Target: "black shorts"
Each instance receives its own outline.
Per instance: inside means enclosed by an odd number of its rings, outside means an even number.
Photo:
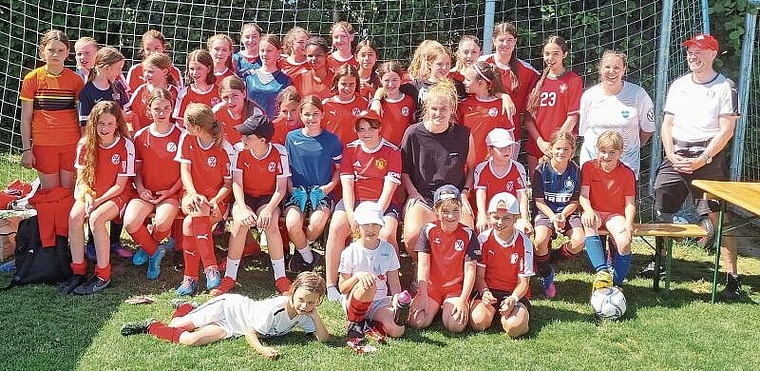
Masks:
[[[258,213],[258,211],[262,206],[266,206],[271,200],[273,195],[252,196],[248,194],[244,194],[245,203],[253,212]],[[281,201],[277,206],[277,209],[281,209],[282,203]]]
[[[679,211],[687,197],[690,193],[695,203],[696,212],[700,216],[705,216],[711,212],[719,211],[719,203],[714,200],[703,200],[703,191],[691,184],[694,179],[723,181],[728,179],[727,172],[727,150],[725,149],[715,155],[711,163],[705,165],[690,175],[676,171],[666,156],[657,171],[654,184],[655,210],[664,213],[673,214]],[[696,158],[702,155],[702,151],[696,151],[682,150],[675,153],[688,158]]]
[[[497,299],[496,303],[492,304],[492,308],[493,307],[498,310],[502,302],[513,293],[511,292],[499,290],[491,289],[490,290],[493,296]],[[532,305],[527,297],[523,296],[518,302],[521,303],[525,306],[530,314],[532,311]],[[482,293],[477,293],[475,297],[476,300],[480,300],[482,297]]]
[[[388,216],[392,217],[398,221],[401,221],[401,210],[395,202],[391,202],[384,212],[383,216]],[[342,198],[335,206],[334,211],[345,211],[345,206]],[[361,203],[366,201],[357,201],[355,206],[359,206],[357,205]],[[375,200],[371,202],[376,202]]]

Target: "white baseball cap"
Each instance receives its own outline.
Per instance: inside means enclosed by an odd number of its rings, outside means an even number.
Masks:
[[[501,128],[495,128],[487,134],[486,141],[486,146],[493,146],[499,148],[504,148],[517,143],[514,138],[511,132],[505,129]]]
[[[372,224],[378,224],[384,226],[383,216],[384,212],[377,203],[373,202],[366,201],[361,203],[355,208],[354,213],[354,218],[357,224],[361,225]]]
[[[517,198],[513,195],[504,191],[493,196],[489,203],[488,209],[488,213],[508,212],[506,213],[520,215],[519,204]]]

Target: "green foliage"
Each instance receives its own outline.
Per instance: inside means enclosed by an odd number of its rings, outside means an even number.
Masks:
[[[710,5],[711,33],[718,38],[721,45],[721,49],[719,57],[716,64],[725,74],[736,81],[739,77],[739,72],[741,60],[741,54],[743,37],[745,32],[745,20],[747,12],[757,16],[757,8],[749,4],[748,0],[711,0]]]

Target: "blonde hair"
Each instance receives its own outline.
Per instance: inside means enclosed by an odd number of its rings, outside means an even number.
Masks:
[[[349,35],[354,35],[354,30],[352,26],[349,22],[344,21],[340,21],[333,24],[330,29],[331,34],[341,29],[345,30]]]
[[[92,69],[88,76],[88,81],[93,81],[102,71],[104,69],[126,59],[116,48],[106,46],[98,50],[95,56]]]
[[[600,135],[597,140],[596,146],[597,150],[606,149],[610,149],[619,151],[623,151],[624,142],[623,138],[617,131],[611,130],[607,130]]]
[[[423,120],[426,121],[430,120],[429,106],[434,99],[442,99],[449,102],[452,117],[457,112],[458,98],[456,87],[451,79],[444,78],[433,85],[428,92],[428,95],[424,104],[423,111]]]
[[[163,53],[153,53],[145,58],[143,61],[143,66],[149,65],[162,70],[166,70],[166,76],[167,84],[176,86],[178,85],[171,73],[173,66],[172,62],[168,55]]]
[[[444,47],[439,42],[432,40],[423,40],[415,50],[411,61],[408,70],[409,75],[413,78],[428,78],[430,67],[429,69],[428,61],[434,61]],[[432,60],[428,57],[432,53],[436,53]]]
[[[234,44],[232,39],[228,35],[224,34],[215,34],[208,38],[207,45],[207,51],[211,52],[213,44],[216,40],[221,40],[227,43],[230,51],[230,55],[228,57],[227,61],[225,61],[225,66],[231,71],[235,71],[235,69],[232,58],[232,54],[234,53]],[[213,74],[213,68],[212,71]]]
[[[220,147],[223,142],[223,129],[221,124],[217,121],[213,111],[208,105],[201,103],[190,103],[187,107],[184,114],[184,120],[185,126],[192,126],[197,127],[213,136],[215,145]]]
[[[552,148],[557,142],[564,141],[568,142],[572,146],[573,153],[577,145],[577,140],[575,136],[571,132],[561,131],[557,131],[552,134],[548,142]],[[539,159],[539,164],[550,160],[550,156],[544,155]]]
[[[457,47],[455,70],[462,72],[466,67],[463,61],[459,57],[459,49],[461,49],[463,44],[467,42],[471,42],[475,44],[478,48],[482,50],[480,44],[480,40],[476,36],[472,35],[465,35],[461,37]]]
[[[306,271],[300,273],[292,283],[287,294],[291,299],[297,289],[302,288],[312,293],[318,294],[319,298],[317,305],[321,303],[327,290],[325,281],[321,276],[314,272],[310,271]]]
[[[85,152],[84,166],[82,173],[81,183],[90,187],[94,187],[98,160],[98,148],[100,145],[100,139],[97,133],[97,128],[101,115],[106,114],[111,114],[116,118],[117,126],[117,130],[116,134],[125,138],[129,137],[128,129],[121,109],[118,104],[112,101],[102,101],[95,104],[92,109],[88,118],[85,128],[85,133],[82,139]]]
[[[284,40],[283,45],[283,52],[288,55],[290,55],[294,52],[295,48],[294,49],[294,44],[296,37],[299,33],[304,33],[308,40],[311,36],[307,30],[299,26],[295,26],[287,32],[283,39]]]
[[[83,46],[91,45],[95,46],[96,50],[98,47],[98,43],[94,38],[87,36],[83,36],[85,37],[80,37],[74,44],[75,48],[78,46],[85,47]]]

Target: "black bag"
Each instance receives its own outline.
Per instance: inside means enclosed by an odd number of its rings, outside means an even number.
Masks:
[[[43,247],[41,241],[39,233],[38,218],[34,216],[20,222],[16,238],[16,273],[13,279],[4,290],[14,287],[34,283],[40,283],[55,284],[65,280],[72,275],[71,264],[72,260],[67,237],[57,236],[57,242],[55,246]]]

